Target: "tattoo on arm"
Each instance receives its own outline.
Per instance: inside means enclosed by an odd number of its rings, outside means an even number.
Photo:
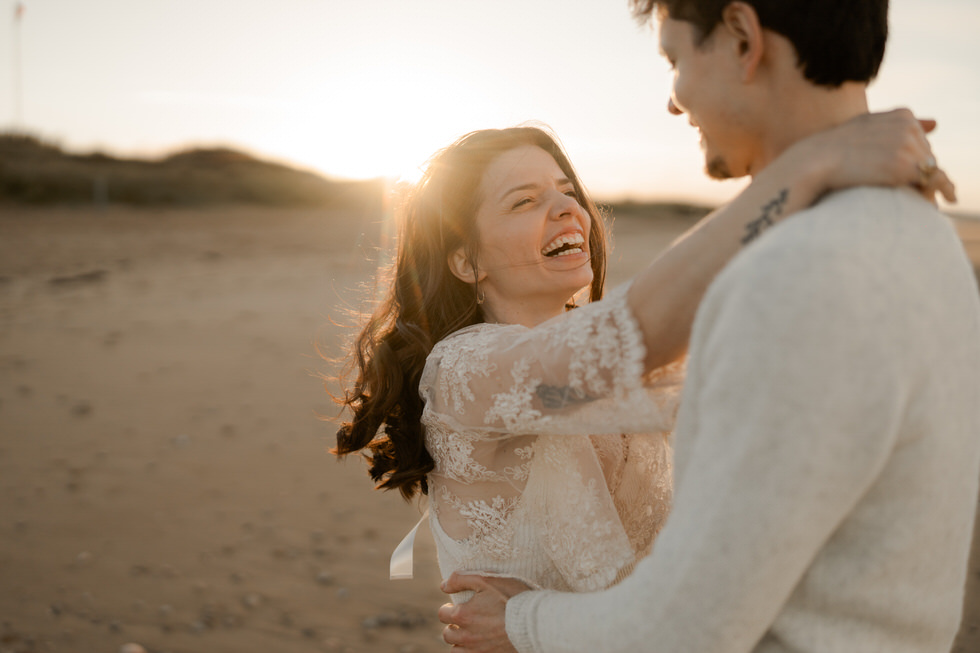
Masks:
[[[579,389],[574,389],[569,386],[554,386],[542,384],[538,386],[535,392],[541,401],[544,407],[548,409],[557,409],[572,405],[588,403],[598,398],[591,396]]]
[[[764,230],[773,225],[776,218],[782,215],[788,196],[788,189],[782,189],[778,195],[762,207],[762,212],[760,216],[746,224],[746,232],[741,241],[743,245],[746,245],[758,237]]]

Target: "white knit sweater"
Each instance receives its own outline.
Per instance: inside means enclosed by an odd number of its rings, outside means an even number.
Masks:
[[[597,593],[526,592],[507,602],[507,633],[521,653],[578,651],[682,653],[948,653],[959,622],[980,465],[980,301],[968,261],[949,222],[911,191],[863,188],[835,194],[808,211],[773,228],[736,257],[709,289],[694,324],[687,379],[675,439],[675,499],[673,511],[652,552],[619,586]]]

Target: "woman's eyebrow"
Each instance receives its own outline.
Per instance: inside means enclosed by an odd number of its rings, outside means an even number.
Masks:
[[[503,193],[500,197],[501,200],[505,198],[512,193],[525,190],[540,188],[540,185],[534,182],[530,183],[519,185],[512,188]],[[555,180],[555,186],[564,186],[572,183],[571,179],[567,177],[563,177]]]
[[[519,185],[510,189],[503,193],[500,197],[501,200],[505,198],[509,195],[513,193],[525,190],[534,189],[538,188],[538,184],[534,183],[529,183],[525,184]]]

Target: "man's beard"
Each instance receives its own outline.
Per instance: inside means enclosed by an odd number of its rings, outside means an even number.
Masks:
[[[711,179],[724,180],[729,179],[733,177],[727,162],[722,156],[715,156],[706,160],[705,172]]]

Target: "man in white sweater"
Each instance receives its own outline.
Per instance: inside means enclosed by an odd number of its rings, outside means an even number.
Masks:
[[[975,280],[954,231],[933,206],[911,190],[862,188],[833,194],[802,214],[762,233],[786,196],[776,196],[746,228],[746,247],[717,278],[703,300],[692,333],[685,393],[675,437],[675,498],[673,511],[651,554],[619,585],[598,593],[525,592],[513,581],[454,575],[444,590],[478,592],[469,603],[440,610],[447,640],[457,651],[723,653],[948,653],[959,623],[980,466],[980,303]],[[686,114],[701,133],[709,174],[718,177],[753,175],[794,141],[867,111],[865,85],[876,73],[885,47],[887,0],[633,0],[641,16],[658,13],[661,47],[676,72],[669,111]],[[918,164],[924,184],[934,172],[933,160]]]

